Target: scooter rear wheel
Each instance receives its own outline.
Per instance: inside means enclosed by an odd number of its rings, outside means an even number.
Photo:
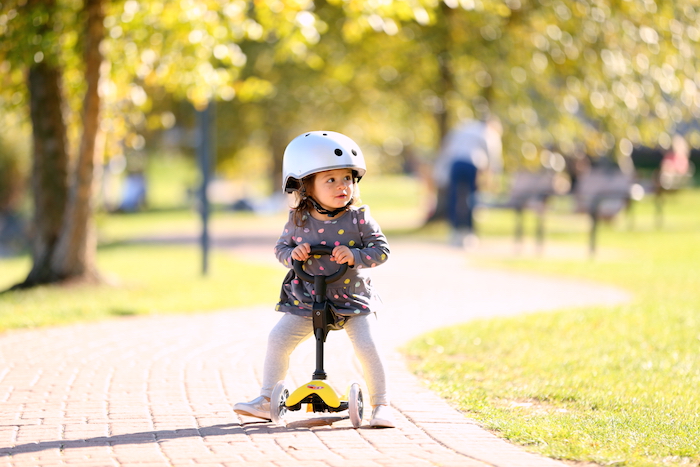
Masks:
[[[362,425],[363,409],[363,400],[362,391],[358,383],[352,383],[348,393],[348,409],[351,422],[354,428],[358,428]]]
[[[270,417],[273,422],[278,425],[286,425],[284,418],[287,412],[287,408],[285,404],[289,396],[289,388],[286,381],[282,380],[277,383],[273,390],[270,400]]]

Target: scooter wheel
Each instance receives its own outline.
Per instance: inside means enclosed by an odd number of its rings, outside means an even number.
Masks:
[[[270,417],[273,422],[278,425],[285,425],[285,421],[284,418],[287,412],[287,408],[285,404],[289,396],[289,388],[287,385],[286,381],[279,381],[274,388],[270,400]]]
[[[354,428],[358,428],[361,426],[363,417],[363,400],[362,391],[358,383],[352,383],[348,393],[348,409],[351,422]]]

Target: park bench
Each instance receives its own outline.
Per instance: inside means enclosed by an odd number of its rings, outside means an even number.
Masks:
[[[544,245],[545,229],[545,217],[550,199],[554,197],[562,198],[566,196],[572,198],[573,212],[587,215],[590,219],[589,242],[589,253],[595,255],[598,226],[602,220],[611,220],[624,209],[629,209],[632,200],[641,198],[642,194],[634,182],[632,175],[624,173],[616,166],[592,167],[588,172],[580,175],[572,193],[562,194],[568,190],[558,187],[556,172],[549,170],[536,172],[518,171],[513,176],[506,202],[495,205],[493,207],[513,209],[516,215],[514,238],[519,245],[522,241],[524,228],[523,223],[524,211],[530,209],[536,214],[535,236],[537,248],[541,249]]]
[[[548,199],[555,194],[554,185],[554,179],[555,173],[550,170],[537,172],[519,171],[513,175],[507,201],[498,207],[513,209],[516,215],[515,228],[515,241],[521,244],[524,231],[524,210],[529,209],[536,213],[536,222],[535,235],[538,248],[543,247],[544,237],[544,220]]]
[[[659,167],[652,175],[652,188],[654,195],[656,224],[657,228],[661,228],[663,221],[663,208],[666,198],[670,194],[675,193],[691,185],[695,171],[695,167],[693,163],[689,162],[687,169],[682,172],[664,170],[663,166]]]
[[[634,148],[631,157],[636,170],[642,176],[640,181],[646,192],[654,195],[656,227],[660,228],[663,223],[663,209],[667,196],[677,192],[692,185],[697,163],[700,162],[700,150],[691,149],[689,160],[685,170],[677,171],[670,170],[663,166],[664,150],[640,146]]]
[[[589,253],[593,256],[596,251],[597,229],[601,220],[610,220],[624,209],[630,209],[632,199],[640,199],[643,194],[635,183],[632,174],[625,173],[617,167],[593,167],[590,171],[580,176],[573,194],[575,203],[575,212],[587,214],[590,218]]]

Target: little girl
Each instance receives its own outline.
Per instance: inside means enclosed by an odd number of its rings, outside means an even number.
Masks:
[[[374,314],[381,302],[372,288],[368,270],[388,260],[389,246],[379,226],[371,216],[367,206],[354,207],[357,184],[366,172],[364,157],[356,143],[344,135],[328,131],[314,131],[297,136],[285,149],[283,165],[283,189],[288,193],[295,193],[297,202],[275,247],[276,257],[288,268],[292,268],[292,259],[305,262],[305,269],[312,275],[328,275],[337,270],[337,264],[348,263],[349,269],[338,281],[328,284],[327,295],[335,312],[345,318],[344,328],[347,332],[363,369],[373,410],[370,425],[376,427],[394,427],[394,420],[389,407],[385,370],[374,340],[373,327],[376,318]],[[241,414],[270,420],[270,397],[277,382],[285,378],[291,353],[303,341],[312,335],[313,329],[311,317],[313,284],[297,279],[292,269],[283,282],[280,300],[276,308],[284,314],[269,335],[260,396],[249,402],[234,404],[234,411]],[[332,254],[310,257],[309,252],[314,245],[328,245],[334,247]]]

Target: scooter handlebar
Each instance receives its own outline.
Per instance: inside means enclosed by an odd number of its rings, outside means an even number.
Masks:
[[[292,264],[294,270],[299,278],[308,282],[314,283],[314,276],[303,270],[303,266],[304,262],[293,259]],[[348,268],[348,263],[339,264],[339,269],[333,274],[326,276],[325,283],[327,284],[338,280],[345,274]],[[310,255],[332,255],[333,247],[325,245],[317,245],[311,247]]]

